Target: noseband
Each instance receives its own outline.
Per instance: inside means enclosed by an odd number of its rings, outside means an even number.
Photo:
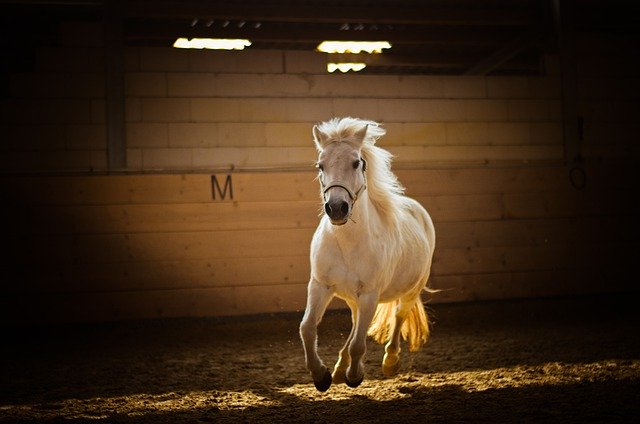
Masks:
[[[366,173],[366,162],[362,158],[362,169],[364,181],[363,185],[355,192],[348,187],[340,181],[336,181],[329,185],[325,186],[321,178],[319,179],[322,190],[323,199],[324,199],[326,203],[326,194],[329,189],[336,187],[341,188],[345,190],[348,194],[353,203],[357,200],[361,192],[365,190],[367,186]]]

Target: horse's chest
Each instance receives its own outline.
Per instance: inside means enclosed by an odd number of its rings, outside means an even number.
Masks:
[[[380,256],[371,245],[365,242],[355,243],[341,243],[337,240],[325,240],[312,251],[312,272],[317,280],[335,288],[337,292],[349,295],[356,295],[363,291],[368,291],[374,288],[375,282],[379,279],[381,266],[384,262]]]

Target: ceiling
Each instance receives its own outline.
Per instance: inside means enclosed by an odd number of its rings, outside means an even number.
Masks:
[[[557,50],[556,10],[561,10],[565,21],[575,29],[618,31],[637,31],[633,16],[624,6],[629,2],[606,0],[414,0],[400,2],[392,0],[308,0],[180,1],[158,0],[108,1],[50,1],[0,1],[3,49],[15,49],[14,42],[6,41],[19,36],[33,44],[55,44],[58,25],[63,22],[76,21],[108,22],[122,26],[124,45],[153,46],[171,46],[177,37],[246,38],[252,41],[251,49],[305,50],[313,51],[322,40],[350,40],[389,41],[393,47],[379,55],[338,55],[329,61],[361,61],[367,63],[364,73],[470,75],[527,75],[544,73],[544,56]]]

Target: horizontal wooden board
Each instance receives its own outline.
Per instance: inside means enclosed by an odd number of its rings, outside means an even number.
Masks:
[[[83,263],[140,262],[168,260],[185,260],[219,258],[242,258],[257,257],[262,258],[303,255],[309,253],[309,246],[313,233],[313,229],[283,229],[273,230],[229,231],[177,233],[155,233],[59,236],[55,235],[22,239],[11,237],[6,240],[13,247],[12,255],[27,263],[45,264],[50,263]]]
[[[11,291],[28,292],[36,291],[52,293],[65,292],[151,291],[155,290],[194,289],[221,287],[276,285],[308,282],[310,268],[308,256],[282,256],[273,258],[220,258],[214,257],[204,260],[172,260],[141,262],[116,262],[95,264],[58,262],[47,264],[43,264],[29,271],[29,276]]]
[[[84,322],[175,317],[213,317],[285,312],[299,313],[301,318],[306,302],[306,283],[273,286],[229,287],[117,292],[79,292],[9,294],[0,298],[0,323],[7,325],[22,325],[36,323]],[[432,303],[547,296],[555,296],[610,292],[626,292],[632,287],[615,272],[610,275],[598,274],[588,271],[548,270],[525,272],[441,276],[433,278],[432,287],[441,291],[431,294],[423,292],[423,302]],[[345,308],[344,302],[336,300],[331,303],[330,308]],[[431,315],[431,319],[438,321],[438,316]]]
[[[630,269],[629,259],[632,243],[606,243],[530,246],[478,247],[454,248],[436,248],[432,271],[434,275],[478,274],[563,269],[567,270],[588,269],[604,269],[615,267],[622,269]]]
[[[47,176],[34,177],[2,176],[0,182],[4,197],[8,202],[41,205],[98,205],[188,203],[208,203],[214,201],[211,174],[149,174],[145,175]],[[400,170],[396,172],[409,196],[458,195],[481,194],[560,192],[573,190],[569,176],[570,170],[563,166],[495,167]],[[317,201],[319,197],[319,188],[314,170],[306,172],[283,172],[219,173],[215,174],[222,190],[227,175],[232,175],[233,201],[246,202]],[[588,189],[596,191],[631,187],[633,179],[628,170],[617,168],[587,168],[586,173]],[[228,197],[224,201],[232,200]]]
[[[218,202],[196,203],[140,204],[97,205],[34,205],[22,208],[22,219],[18,216],[15,222],[23,222],[24,228],[16,228],[12,231],[35,234],[101,234],[210,231],[231,230],[296,228],[316,228],[321,212],[320,198],[316,200],[268,202]],[[505,216],[503,194],[473,195],[449,195],[423,196],[415,198],[426,207],[435,222],[446,222],[500,220]]]

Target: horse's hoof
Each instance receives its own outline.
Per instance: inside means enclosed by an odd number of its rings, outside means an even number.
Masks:
[[[388,366],[384,364],[382,366],[382,371],[384,376],[387,377],[391,377],[397,374],[397,373],[399,369],[399,361],[398,361],[393,364],[389,366]]]
[[[328,369],[326,369],[323,378],[319,381],[315,381],[314,379],[314,384],[317,390],[321,392],[324,392],[328,390],[332,383],[332,376]]]
[[[357,388],[362,382],[364,378],[364,374],[360,379],[355,381],[350,381],[345,375],[345,381],[346,385],[352,388]]]

